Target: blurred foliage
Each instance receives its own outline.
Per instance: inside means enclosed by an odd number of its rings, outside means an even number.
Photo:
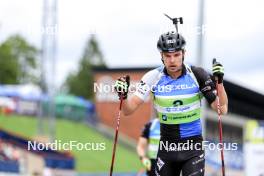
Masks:
[[[38,84],[39,80],[37,74],[37,64],[36,60],[39,53],[37,49],[32,45],[27,42],[26,39],[19,35],[13,35],[8,38],[3,42],[0,45],[0,63],[1,67],[0,72],[1,77],[0,78],[0,84],[9,84],[30,83],[34,83]]]
[[[96,35],[92,35],[90,39],[87,41],[86,46],[84,50],[83,55],[80,60],[79,65],[77,72],[69,74],[64,85],[65,86],[68,93],[78,96],[84,97],[84,98],[92,100],[94,98],[93,83],[94,82],[92,73],[92,69],[95,67],[100,67],[105,68],[106,66],[105,61],[104,63],[103,55],[100,49],[99,44],[95,36]]]

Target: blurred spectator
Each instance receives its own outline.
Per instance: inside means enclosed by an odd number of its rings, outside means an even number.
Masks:
[[[19,160],[20,156],[20,152],[18,148],[16,147],[14,147],[13,152],[13,159],[15,160]]]
[[[5,156],[7,156],[7,158],[11,160],[12,158],[13,151],[11,145],[9,144],[5,144],[3,152],[4,152]]]

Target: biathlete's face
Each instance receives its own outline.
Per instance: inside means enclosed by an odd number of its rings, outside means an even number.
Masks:
[[[184,55],[184,51],[182,50],[174,52],[165,52],[161,53],[163,61],[164,64],[166,68],[168,73],[170,74],[171,73],[177,72],[182,70],[183,59]]]

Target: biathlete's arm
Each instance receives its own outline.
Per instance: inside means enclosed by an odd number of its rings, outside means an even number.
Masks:
[[[127,116],[128,115],[130,115],[140,107],[140,105],[142,105],[144,101],[137,96],[136,95],[132,95],[131,97],[125,100],[124,101],[123,107],[122,107],[123,109],[122,110],[123,114]]]
[[[155,69],[148,72],[143,76],[140,82],[137,86],[136,88],[136,92],[131,95],[131,96],[124,100],[123,108],[122,111],[124,115],[130,115],[140,107],[147,99],[151,91],[152,86],[153,86],[158,79],[159,77],[160,72],[159,68],[157,69]]]
[[[203,68],[199,67],[191,66],[192,70],[196,77],[199,84],[200,90],[203,94],[209,104],[210,104],[211,108],[217,112],[217,106],[216,87],[216,82],[212,80],[216,78],[211,77],[208,72],[206,72]],[[228,110],[228,100],[227,96],[223,83],[222,79],[221,81],[222,82],[218,84],[218,90],[220,106],[220,110],[221,114],[226,114]]]
[[[141,137],[140,137],[137,144],[137,153],[141,160],[143,157],[146,157],[146,153],[148,145],[148,141],[147,138]]]
[[[224,69],[223,65],[220,63],[215,60],[217,59],[213,59],[213,65],[212,70],[214,78],[217,80],[216,83],[216,91],[218,88],[218,93],[220,108],[220,113],[222,114],[226,114],[228,110],[228,100],[227,95],[225,89],[223,85]],[[217,98],[211,105],[212,108],[216,111],[217,111]]]
[[[223,85],[223,83],[219,84],[218,85],[218,93],[220,105],[220,110],[221,114],[226,114],[228,111],[228,100],[227,95],[225,89]],[[217,112],[217,99],[215,99],[211,104],[211,108]]]

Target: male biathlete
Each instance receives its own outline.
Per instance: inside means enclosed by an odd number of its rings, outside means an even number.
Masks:
[[[124,99],[122,111],[124,115],[130,115],[140,106],[144,103],[151,92],[155,108],[157,110],[160,121],[160,130],[161,136],[155,172],[156,176],[179,176],[182,171],[182,176],[203,176],[205,163],[204,156],[204,150],[196,146],[201,146],[203,140],[202,135],[201,118],[201,100],[204,96],[213,110],[217,111],[217,104],[215,80],[218,80],[218,93],[220,105],[220,110],[221,114],[226,114],[228,109],[227,107],[228,101],[223,82],[224,70],[222,65],[217,61],[213,66],[213,78],[202,68],[194,66],[190,66],[184,63],[185,49],[184,49],[186,42],[182,35],[177,32],[168,32],[160,36],[157,45],[162,58],[163,66],[152,70],[146,73],[142,78],[136,92],[127,99],[129,83],[128,76],[123,76],[116,81],[115,87],[120,98]],[[187,149],[179,148],[180,144],[185,144],[188,143],[197,147],[191,147]]]
[[[147,176],[155,176],[155,167],[158,150],[159,146],[160,134],[160,123],[158,118],[155,118],[145,124],[140,137],[137,144],[137,152],[139,156],[140,160],[145,168],[146,168],[146,172]]]

